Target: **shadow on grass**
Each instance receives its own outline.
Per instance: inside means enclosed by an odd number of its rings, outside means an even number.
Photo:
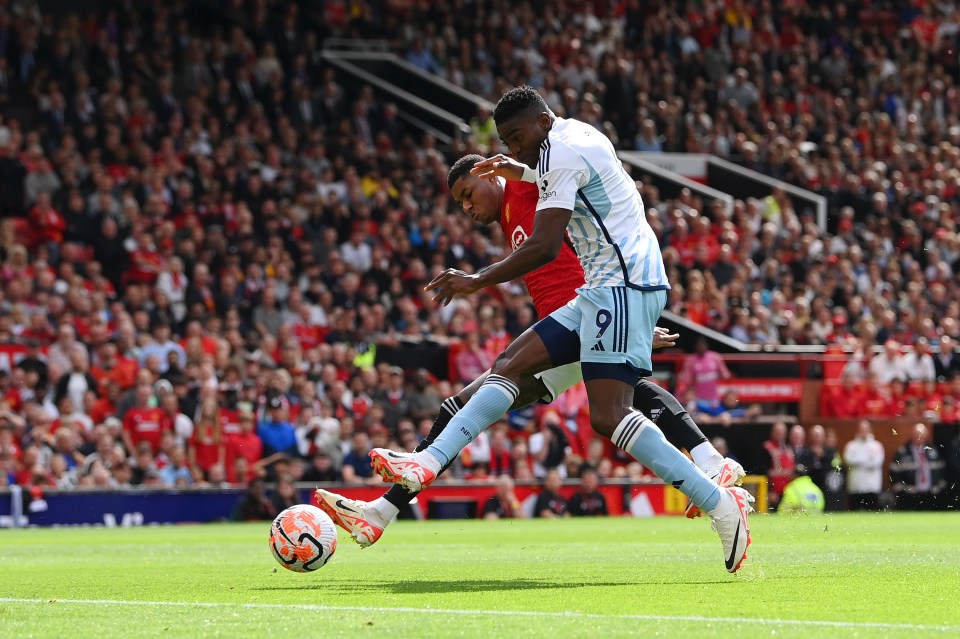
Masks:
[[[260,591],[312,590],[345,593],[438,594],[457,592],[494,592],[529,590],[560,590],[592,588],[623,587],[645,585],[724,585],[737,586],[736,580],[702,580],[696,579],[671,581],[663,580],[608,581],[572,582],[537,580],[533,579],[476,579],[472,580],[440,581],[417,581],[413,580],[395,581],[368,581],[336,582],[326,581],[315,583],[255,587],[250,589]]]

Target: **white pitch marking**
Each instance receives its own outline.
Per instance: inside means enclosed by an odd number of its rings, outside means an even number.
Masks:
[[[950,632],[960,631],[960,625],[930,625],[876,622],[854,622],[760,618],[690,616],[678,615],[604,614],[576,612],[447,609],[401,607],[333,606],[313,604],[287,604],[275,603],[144,601],[135,601],[100,599],[80,599],[0,598],[0,604],[48,604],[194,608],[282,609],[321,612],[344,612],[422,614],[442,614],[464,616],[505,616],[609,620],[658,621],[676,622],[806,626],[844,628],[864,628]]]

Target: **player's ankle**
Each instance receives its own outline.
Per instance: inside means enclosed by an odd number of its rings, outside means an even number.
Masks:
[[[417,462],[425,466],[435,473],[435,475],[439,475],[444,465],[439,459],[427,450],[415,454]]]
[[[704,509],[707,515],[711,517],[722,516],[732,509],[736,508],[736,501],[727,489],[719,488],[720,497],[715,507],[711,509]]]
[[[364,513],[371,524],[382,529],[386,527],[399,513],[399,509],[382,496],[369,503]]]

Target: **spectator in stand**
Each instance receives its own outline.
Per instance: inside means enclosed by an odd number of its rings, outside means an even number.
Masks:
[[[567,507],[567,512],[573,516],[608,516],[608,508],[605,497],[599,490],[599,478],[595,470],[589,469],[581,473],[581,483],[579,491],[572,496]]]
[[[297,454],[296,430],[292,423],[287,419],[288,412],[281,398],[276,396],[269,399],[266,406],[266,418],[260,421],[257,428],[257,435],[262,442],[264,455],[268,456],[278,453],[289,455]]]
[[[461,456],[461,461],[465,467],[469,468],[473,471],[474,479],[476,479],[477,471],[474,467],[481,465],[485,467],[488,474],[491,460],[491,450],[490,437],[487,430],[478,434],[463,450]]]
[[[680,374],[677,392],[681,397],[687,389],[693,390],[698,403],[702,403],[708,406],[718,406],[721,400],[718,382],[732,377],[719,353],[710,350],[706,338],[698,338],[695,353],[687,356]]]
[[[151,334],[153,339],[141,349],[140,362],[142,367],[150,357],[155,357],[159,363],[159,373],[166,373],[171,364],[171,355],[174,355],[177,368],[182,369],[186,363],[186,355],[182,346],[171,339],[171,333],[170,318],[160,317],[153,322]]]
[[[537,498],[534,509],[535,516],[541,518],[552,518],[569,517],[566,500],[561,496],[560,491],[562,487],[563,480],[558,470],[552,469],[548,471],[544,480],[542,489]]]
[[[346,483],[356,483],[361,482],[378,484],[379,476],[374,474],[369,454],[372,449],[371,439],[366,431],[358,430],[352,434],[352,445],[344,457],[341,470],[343,479]]]
[[[514,480],[508,475],[501,475],[497,481],[495,494],[489,498],[484,507],[482,515],[484,519],[491,520],[519,518],[523,517],[521,503],[515,493],[515,487]]]
[[[172,425],[172,429],[177,442],[182,445],[186,446],[193,436],[194,432],[194,424],[192,420],[180,411],[178,396],[171,391],[163,394],[159,402],[161,410],[163,411],[168,422]],[[159,385],[167,380],[160,380],[156,383]]]
[[[960,356],[956,352],[956,343],[950,335],[945,335],[940,338],[937,354],[933,357],[937,381],[944,382],[950,380],[955,374],[960,373]]]
[[[886,340],[883,352],[876,355],[871,359],[868,369],[869,375],[882,385],[886,385],[895,379],[905,380],[907,376],[904,365],[904,359],[900,352],[900,344],[894,340]]]
[[[54,402],[59,404],[63,398],[67,397],[71,400],[74,407],[84,405],[84,398],[87,392],[92,392],[95,396],[99,395],[97,382],[88,370],[88,358],[85,351],[78,350],[71,350],[69,355],[70,363],[70,369],[61,376],[56,385],[54,393]]]
[[[199,415],[194,426],[188,449],[189,464],[191,468],[197,467],[207,476],[213,466],[224,467],[226,460],[226,446],[219,404],[214,396],[201,401]]]
[[[63,323],[58,327],[58,339],[49,349],[47,356],[47,362],[50,373],[50,383],[56,383],[61,375],[71,370],[71,353],[79,353],[89,361],[86,345],[77,340],[75,328],[72,324]]]
[[[597,470],[604,459],[606,455],[606,447],[604,441],[598,437],[594,437],[587,445],[586,454],[580,469],[581,476],[587,469]]]
[[[494,359],[480,344],[479,333],[473,332],[467,335],[466,343],[455,357],[456,381],[463,384],[469,384],[489,369]]]
[[[302,503],[292,476],[288,475],[284,475],[279,477],[276,483],[276,487],[270,500],[274,509],[278,513],[288,508]]]
[[[490,458],[488,471],[491,476],[508,475],[512,474],[512,463],[511,450],[512,446],[508,434],[508,425],[503,422],[499,422],[492,427],[486,432],[490,432]]]
[[[177,256],[172,256],[168,261],[165,269],[160,272],[156,284],[156,290],[163,294],[168,300],[173,321],[176,325],[180,325],[186,317],[186,292],[189,285],[189,281],[184,272],[184,264],[182,259]]]
[[[841,375],[840,384],[832,383],[824,383],[821,391],[820,412],[821,416],[849,419],[855,418],[862,413],[865,396],[865,392],[863,388],[856,380],[855,376],[845,369]]]
[[[249,482],[246,494],[235,504],[231,518],[235,521],[252,521],[271,520],[278,514],[273,504],[265,495],[265,485],[262,479],[256,478]]]
[[[769,479],[770,489],[769,499],[771,506],[776,507],[786,486],[794,477],[795,464],[794,451],[787,443],[787,425],[779,420],[772,425],[769,439],[763,444],[764,448],[770,456],[769,466],[766,473]]]
[[[562,478],[565,471],[563,461],[569,450],[569,441],[561,426],[562,421],[558,413],[554,410],[546,410],[539,420],[540,429],[529,436],[527,443],[529,454],[533,462],[533,473],[536,478],[545,478],[550,470],[557,470]]]
[[[240,432],[227,438],[226,444],[225,465],[228,480],[232,483],[246,483],[243,477],[238,478],[235,473],[236,459],[243,458],[246,462],[248,468],[253,466],[259,460],[263,458],[263,445],[262,441],[255,431],[254,416],[252,412],[243,409],[238,415],[238,422],[240,426]]]
[[[315,483],[322,482],[336,482],[341,481],[342,477],[335,467],[331,458],[324,450],[319,449],[315,451],[310,459],[310,464],[303,476],[303,481]]]
[[[793,453],[795,461],[801,449],[804,448],[806,441],[806,432],[803,426],[799,424],[795,424],[789,429],[788,444]]]
[[[123,415],[123,442],[128,452],[138,451],[138,445],[142,442],[147,442],[152,452],[156,453],[160,451],[163,436],[170,432],[170,423],[162,410],[154,405],[153,389],[150,383],[144,381],[137,384],[134,391],[134,405]]]
[[[396,432],[400,419],[410,413],[409,397],[404,385],[404,372],[402,368],[395,366],[390,368],[385,387],[374,393],[372,400],[380,404],[384,412],[383,422],[392,432]]]
[[[926,424],[916,423],[913,428],[910,438],[897,450],[890,464],[891,489],[895,496],[897,508],[903,510],[933,510],[937,505],[938,496],[946,489],[946,464],[936,448],[929,445],[930,437]]]
[[[857,416],[872,417],[876,418],[893,416],[895,410],[891,388],[889,383],[883,383],[880,378],[876,376],[871,372],[863,398],[861,409]]]
[[[188,486],[193,484],[193,480],[188,462],[186,451],[183,446],[175,445],[172,450],[166,465],[160,471],[160,476],[163,482],[166,486],[179,487]]]
[[[907,381],[916,382],[922,382],[931,381],[936,379],[936,369],[933,357],[930,353],[929,342],[925,337],[922,336],[915,338],[913,351],[904,357],[903,368]]]
[[[430,379],[430,373],[424,368],[419,368],[415,372],[411,390],[408,394],[409,398],[409,416],[416,421],[424,419],[433,419],[440,409],[441,399]]]
[[[880,505],[879,498],[882,489],[885,452],[882,444],[873,437],[871,423],[867,420],[861,420],[858,425],[856,437],[848,442],[844,449],[843,461],[848,470],[847,478],[848,506],[850,510],[878,510]]]
[[[709,422],[716,422],[728,425],[735,420],[751,420],[762,414],[762,409],[758,403],[745,407],[740,402],[735,389],[730,389],[723,393],[720,403],[712,406],[705,402],[698,401],[692,405],[687,406],[688,412],[695,414],[697,419]]]

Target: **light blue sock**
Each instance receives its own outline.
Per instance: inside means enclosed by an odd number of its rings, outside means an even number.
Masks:
[[[640,412],[631,412],[621,422],[615,430],[611,439],[616,445],[630,454],[646,467],[650,469],[662,480],[678,489],[704,511],[709,513],[718,506],[721,496],[720,489],[680,451],[667,442],[661,430]]]
[[[510,380],[501,376],[491,374],[464,407],[458,411],[427,451],[445,466],[452,462],[460,452],[478,435],[504,415],[517,398],[520,389]]]

